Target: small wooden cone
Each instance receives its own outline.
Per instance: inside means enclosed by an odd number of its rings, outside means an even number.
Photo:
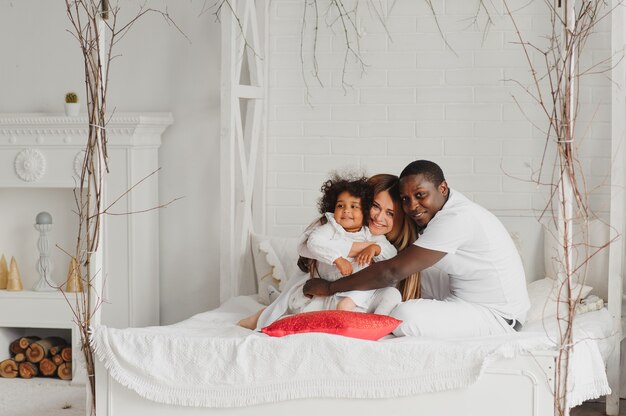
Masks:
[[[65,292],[83,292],[83,286],[77,262],[73,257],[70,262],[66,283]]]
[[[16,262],[13,256],[11,259],[6,289],[10,291],[19,291],[23,290],[23,286],[20,273]]]
[[[0,260],[0,289],[6,289],[7,287],[8,275],[8,268],[5,256],[3,254]]]

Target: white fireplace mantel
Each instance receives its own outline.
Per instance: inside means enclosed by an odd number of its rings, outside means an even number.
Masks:
[[[21,114],[0,114],[0,188],[24,188],[36,193],[38,188],[74,188],[78,180],[88,133],[87,116],[69,117],[59,114],[25,113]],[[159,257],[158,210],[154,209],[142,214],[109,216],[105,217],[104,248],[105,304],[102,310],[102,323],[116,327],[159,325]],[[110,171],[106,178],[105,206],[150,174],[159,168],[158,153],[162,132],[174,122],[171,113],[119,113],[112,116],[107,126],[109,163]],[[116,204],[114,211],[121,214],[142,211],[158,206],[158,175],[155,174],[129,193]]]
[[[0,187],[74,187],[77,177],[75,166],[85,145],[88,132],[88,121],[86,116],[68,117],[58,114],[26,113],[22,114],[0,114]],[[158,149],[161,142],[161,134],[173,121],[171,113],[120,113],[112,116],[107,126],[108,142],[108,149]],[[24,170],[33,172],[25,174]]]

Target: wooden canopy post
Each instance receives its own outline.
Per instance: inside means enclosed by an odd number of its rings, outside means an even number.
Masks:
[[[626,111],[626,96],[623,91],[626,86],[626,67],[623,60],[625,52],[626,40],[626,13],[621,0],[613,0],[611,5],[612,9],[611,23],[612,77],[612,154],[611,173],[610,232],[609,241],[616,238],[609,246],[608,285],[608,308],[612,318],[614,338],[614,348],[607,361],[607,376],[612,392],[606,399],[606,415],[614,416],[619,415],[621,359],[621,343],[623,336],[621,313],[622,308],[625,246],[624,242],[626,202],[626,139],[626,125],[624,118]]]
[[[253,266],[245,261],[250,257],[245,255],[249,247],[249,234],[254,229],[263,233],[265,221],[265,182],[267,111],[267,54],[268,26],[267,22],[269,1],[231,0],[221,13],[222,43],[220,173],[221,190],[220,275],[220,301],[223,302],[233,296],[246,292],[251,293],[254,288],[243,283],[242,276],[246,276],[249,282]]]

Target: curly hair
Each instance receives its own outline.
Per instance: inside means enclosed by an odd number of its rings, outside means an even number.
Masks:
[[[324,182],[321,188],[322,196],[318,202],[318,207],[319,211],[322,216],[308,227],[312,227],[318,224],[326,224],[328,220],[324,214],[328,212],[334,212],[339,195],[344,192],[347,192],[354,197],[360,198],[363,221],[363,225],[367,225],[370,209],[373,203],[374,195],[374,187],[369,183],[367,178],[363,176],[357,177],[343,177],[337,174],[333,174],[331,178]],[[305,257],[299,256],[297,264],[302,271],[309,273],[313,276],[317,273],[317,261]]]
[[[363,215],[364,225],[366,225],[369,211],[373,202],[374,193],[373,188],[368,182],[366,177],[348,178],[350,177],[341,177],[336,174],[322,184],[321,188],[322,196],[318,203],[318,210],[325,220],[324,214],[328,212],[334,212],[338,198],[341,193],[346,192],[353,196],[361,199],[361,208]]]

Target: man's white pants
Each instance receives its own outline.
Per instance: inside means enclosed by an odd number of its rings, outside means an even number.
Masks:
[[[401,303],[392,311],[391,316],[403,321],[393,333],[397,336],[416,336],[438,338],[444,338],[471,337],[506,334],[514,331],[503,319],[485,307],[464,301],[454,296],[449,293],[449,279],[446,273],[432,267],[421,272],[422,299],[411,300]]]

